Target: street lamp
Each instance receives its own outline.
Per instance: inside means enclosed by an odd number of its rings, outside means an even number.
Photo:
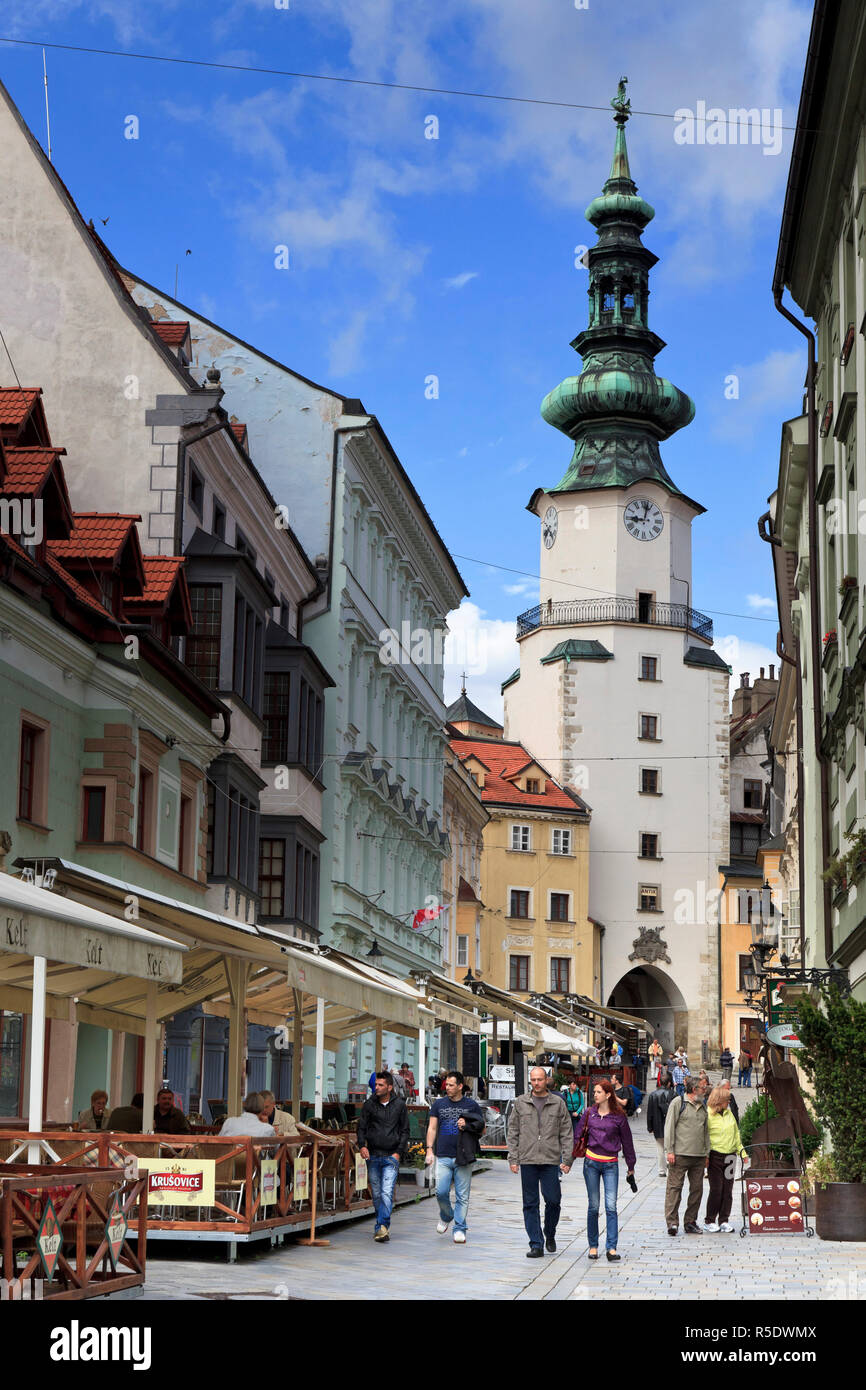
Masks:
[[[375,962],[384,958],[384,954],[379,947],[375,937],[375,935],[372,940],[372,945],[370,949],[366,954],[367,958]]]
[[[471,968],[469,968],[462,982],[466,986],[470,988],[474,993],[478,982],[472,973]]]

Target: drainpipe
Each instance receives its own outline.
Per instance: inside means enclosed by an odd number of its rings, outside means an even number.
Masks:
[[[805,968],[805,915],[803,909],[803,900],[805,879],[804,815],[803,725],[802,706],[803,689],[799,639],[795,637],[793,658],[784,651],[781,630],[777,633],[776,652],[781,661],[794,667],[796,675],[796,737],[798,856],[800,959],[801,968]],[[758,531],[761,539],[770,544],[781,547],[781,539],[773,534],[771,514],[768,510],[758,521]],[[779,607],[778,578],[774,564],[774,576],[776,585],[777,611]]]
[[[821,752],[822,730],[822,709],[821,648],[819,614],[817,519],[816,481],[817,465],[817,427],[815,397],[816,351],[815,334],[784,307],[782,301],[783,285],[779,277],[774,281],[773,294],[776,308],[807,340],[808,359],[807,384],[808,461],[807,480],[808,506],[808,543],[811,659],[810,668],[813,708],[813,734],[820,778],[820,804],[819,813],[822,862],[825,868],[830,859],[829,825],[829,782],[827,761]],[[829,964],[833,949],[830,890],[830,882],[823,880],[823,915],[824,955]],[[803,916],[803,891],[805,884],[801,879],[801,923]],[[800,844],[804,842],[802,821],[800,827]]]

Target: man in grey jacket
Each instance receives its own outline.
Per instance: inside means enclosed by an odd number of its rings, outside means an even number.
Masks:
[[[669,1167],[665,1196],[665,1217],[668,1235],[677,1235],[679,1206],[685,1179],[688,1175],[689,1191],[684,1220],[684,1231],[688,1234],[703,1234],[697,1218],[701,1203],[704,1174],[710,1150],[707,1110],[698,1097],[696,1080],[686,1076],[684,1083],[684,1095],[670,1100],[665,1120],[664,1145]]]
[[[556,1251],[555,1236],[561,1209],[560,1173],[566,1175],[570,1171],[574,1139],[573,1125],[562,1095],[548,1090],[548,1076],[544,1067],[535,1066],[529,1072],[530,1091],[516,1098],[508,1123],[508,1160],[513,1173],[520,1172],[522,1185],[524,1222],[530,1245],[527,1258],[542,1258],[544,1245],[551,1254]],[[540,1219],[539,1185],[545,1204],[543,1234]]]

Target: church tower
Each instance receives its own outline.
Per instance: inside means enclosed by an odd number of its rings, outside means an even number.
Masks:
[[[592,807],[590,846],[590,915],[603,925],[603,1000],[649,1019],[664,1045],[686,1044],[691,1058],[719,1045],[718,947],[714,908],[728,849],[727,784],[728,667],[712,649],[712,621],[692,607],[691,523],[705,508],[679,490],[662,463],[659,444],[695,416],[691,398],[655,372],[655,358],[666,344],[649,326],[650,272],[658,259],[641,241],[654,212],[631,177],[625,132],[630,110],[623,79],[613,103],[616,135],[610,176],[585,213],[599,237],[587,254],[589,323],[570,345],[584,358],[581,372],[562,381],[541,403],[542,417],[575,441],[571,462],[557,485],[536,488],[527,507],[540,519],[540,603],[519,617],[520,668],[505,684],[505,738],[519,740]]]

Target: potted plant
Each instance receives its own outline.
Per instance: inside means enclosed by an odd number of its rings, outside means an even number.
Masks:
[[[801,1001],[797,1033],[803,1046],[798,1060],[814,1087],[814,1106],[824,1125],[832,1146],[832,1168],[823,1167],[821,1176],[815,1173],[816,1231],[823,1240],[866,1241],[866,1089],[862,1084],[862,1060],[866,1046],[866,1003],[842,997],[835,986],[824,984],[821,989],[820,1007],[806,998]]]
[[[848,882],[857,882],[866,871],[866,828],[862,828],[856,831],[846,834],[846,838],[851,847],[845,857]]]
[[[838,638],[837,630],[833,629],[824,634],[823,643],[825,647],[837,642]]]
[[[834,897],[847,888],[848,880],[848,871],[847,856],[840,856],[830,862],[821,875],[822,879],[830,882]]]
[[[407,1163],[415,1169],[416,1183],[418,1187],[424,1187],[426,1182],[426,1169],[425,1165],[426,1153],[426,1147],[422,1142],[416,1141],[409,1145],[407,1153]]]

